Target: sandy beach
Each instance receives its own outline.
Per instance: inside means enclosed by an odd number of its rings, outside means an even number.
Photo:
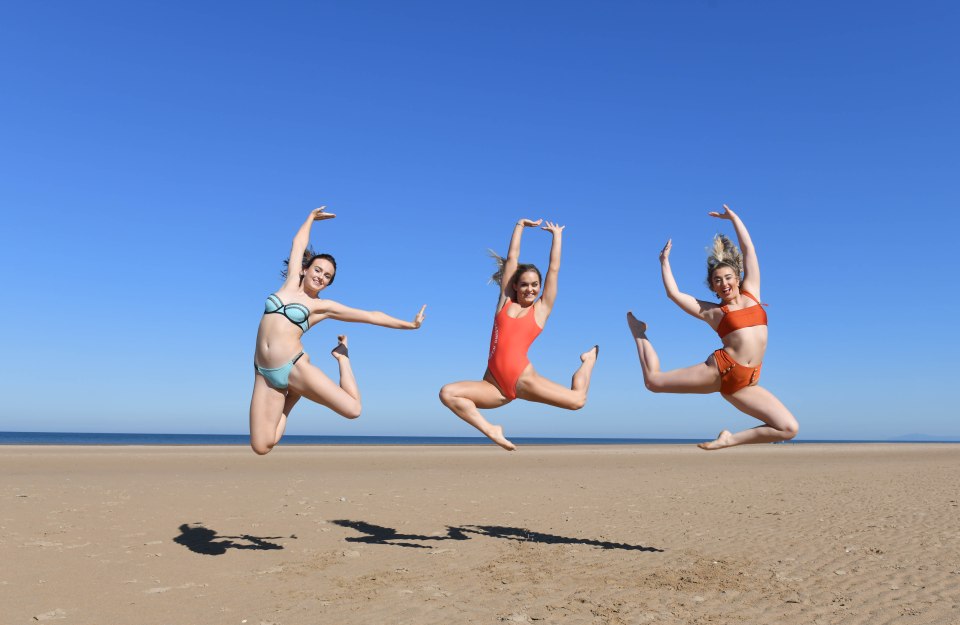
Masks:
[[[263,459],[239,447],[0,447],[0,623],[128,624],[475,623],[846,623],[960,623],[960,444],[853,445],[767,445],[709,453],[685,446],[527,446],[512,455],[491,447],[281,447]]]

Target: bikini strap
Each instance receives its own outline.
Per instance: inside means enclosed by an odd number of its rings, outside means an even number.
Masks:
[[[768,306],[768,304],[760,302],[761,301],[754,296],[754,295],[747,291],[741,289],[741,293],[754,301],[759,305],[766,306]]]

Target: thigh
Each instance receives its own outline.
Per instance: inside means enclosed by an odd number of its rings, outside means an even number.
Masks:
[[[293,390],[288,388],[284,403],[283,409],[283,413],[289,417],[292,410],[301,397],[302,396]]]
[[[722,395],[725,399],[740,411],[761,421],[779,430],[787,430],[797,428],[798,424],[791,412],[769,391],[759,386],[750,386],[742,389],[731,395]]]
[[[685,368],[651,374],[651,381],[658,392],[679,393],[698,393],[705,394],[719,391],[721,378],[712,354],[705,362]]]
[[[516,389],[517,397],[526,400],[550,405],[563,408],[570,408],[575,404],[582,404],[583,393],[549,380],[538,373],[530,364],[518,380]]]
[[[327,407],[340,414],[351,411],[357,405],[357,400],[351,396],[321,371],[310,363],[308,355],[304,354],[297,362],[291,371],[289,379],[289,389],[295,394]]]
[[[250,428],[251,442],[256,448],[258,443],[266,447],[272,446],[275,442],[277,427],[282,416],[286,399],[286,394],[269,386],[263,376],[255,373],[255,381],[250,408]]]
[[[489,409],[501,407],[513,401],[506,397],[496,385],[487,379],[488,373],[482,381],[464,381],[452,383],[445,386],[452,395],[469,400],[478,408]]]

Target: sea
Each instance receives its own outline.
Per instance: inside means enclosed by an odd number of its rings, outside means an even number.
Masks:
[[[78,433],[56,432],[0,432],[0,445],[80,445],[103,446],[243,446],[249,445],[249,437],[245,434],[180,434],[158,433]],[[394,436],[348,436],[288,435],[282,439],[282,445],[387,445],[402,446],[425,445],[489,445],[490,441],[484,437]],[[667,444],[686,445],[701,442],[706,439],[670,438],[574,438],[552,437],[510,437],[517,445],[632,445]],[[907,437],[891,440],[796,440],[781,444],[830,443],[873,443],[960,442],[946,439],[926,440]]]

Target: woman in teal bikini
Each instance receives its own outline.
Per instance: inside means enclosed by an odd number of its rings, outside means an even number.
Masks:
[[[404,321],[382,313],[349,308],[331,300],[320,299],[318,294],[334,281],[336,270],[335,259],[328,254],[315,254],[307,248],[313,222],[335,218],[322,207],[312,210],[294,237],[285,280],[281,288],[268,297],[259,327],[254,360],[255,380],[250,409],[250,426],[251,446],[257,454],[268,454],[282,437],[290,412],[302,396],[351,419],[358,417],[361,411],[360,393],[352,371],[345,336],[340,336],[332,354],[339,364],[340,384],[336,384],[319,369],[312,365],[301,344],[301,336],[312,326],[324,319],[364,323],[399,329],[418,329],[424,320],[424,305],[412,321]]]

